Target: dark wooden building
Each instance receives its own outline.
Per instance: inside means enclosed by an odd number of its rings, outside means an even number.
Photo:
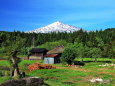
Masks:
[[[43,60],[44,58],[44,56],[47,52],[48,51],[44,48],[32,48],[29,52],[31,53],[28,55],[28,59],[31,60]]]

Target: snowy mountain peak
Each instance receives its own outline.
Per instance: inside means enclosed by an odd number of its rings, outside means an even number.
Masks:
[[[56,22],[55,22],[51,24],[47,25],[50,26],[56,26],[63,25],[63,23],[59,21],[58,21]]]
[[[32,31],[28,31],[28,33],[46,33],[57,32],[55,33],[60,32],[69,32],[67,33],[72,32],[74,32],[79,30],[81,29],[70,25],[65,24],[59,21],[58,21],[56,22],[55,22],[44,27],[36,29]]]
[[[59,25],[64,23],[61,23],[63,22],[58,21],[53,23]]]

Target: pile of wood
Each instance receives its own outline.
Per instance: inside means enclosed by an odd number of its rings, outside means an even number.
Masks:
[[[31,71],[41,69],[54,69],[57,68],[51,65],[46,64],[44,65],[43,65],[39,63],[35,63],[30,65],[29,64],[28,69]]]

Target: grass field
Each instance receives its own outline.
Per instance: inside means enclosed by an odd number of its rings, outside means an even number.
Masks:
[[[27,76],[28,77],[32,76],[33,77],[39,77],[43,79],[44,79],[45,82],[51,86],[115,86],[115,66],[99,66],[99,65],[103,65],[106,64],[106,62],[113,62],[111,63],[107,63],[109,65],[109,64],[113,64],[115,61],[114,59],[98,59],[98,62],[91,62],[89,58],[85,58],[84,60],[85,62],[85,66],[69,67],[65,66],[61,64],[52,64],[57,67],[55,68],[57,69],[45,69],[39,70],[29,71],[27,68],[28,65],[36,62],[43,63],[43,61],[34,60],[36,61],[34,61],[30,60],[32,61],[25,60],[21,61],[19,65],[20,69],[20,71],[25,71]],[[0,77],[0,83],[4,82],[4,81],[9,80],[12,78],[10,77],[6,74],[5,74],[6,72],[7,71],[8,71],[9,74],[9,70],[3,70],[1,69],[0,68],[0,72],[4,74],[8,76],[6,76]],[[90,80],[94,78],[101,78],[106,82],[101,84],[97,82],[98,83],[92,83],[88,80]],[[0,66],[7,67],[9,67],[10,66],[8,62],[6,61],[0,61]],[[80,59],[75,59],[78,61],[80,61]]]

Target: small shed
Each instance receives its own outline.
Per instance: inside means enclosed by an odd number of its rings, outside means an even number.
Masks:
[[[44,57],[44,63],[47,64],[51,64],[60,63],[60,59],[61,55],[64,50],[64,46],[59,46],[55,48],[47,52],[47,53]]]
[[[32,48],[29,52],[31,53],[28,55],[28,59],[31,60],[43,60],[44,58],[44,56],[47,52],[48,51],[44,48]]]
[[[44,64],[49,64],[60,63],[60,60],[58,56],[60,55],[56,54],[50,54],[48,55],[49,54],[45,55],[44,62]]]

